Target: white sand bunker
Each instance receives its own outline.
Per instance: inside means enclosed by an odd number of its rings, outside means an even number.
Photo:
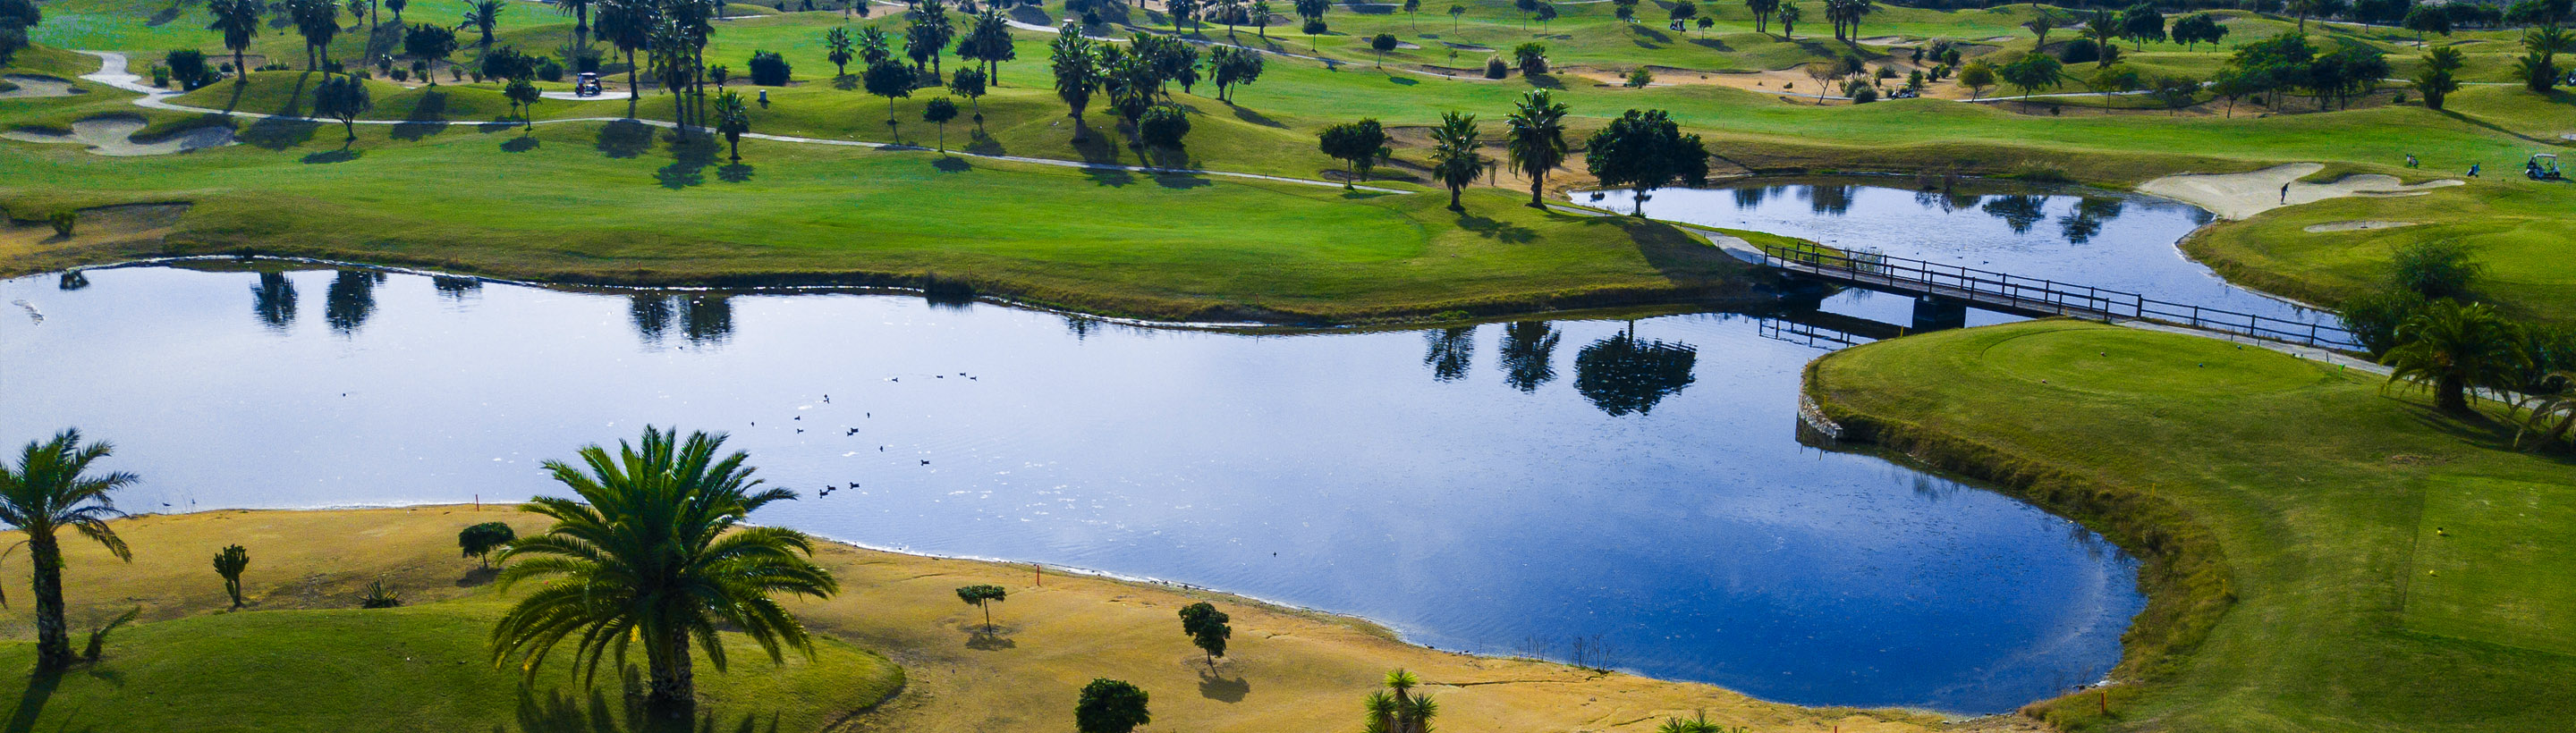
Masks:
[[[2311,225],[2303,228],[2304,232],[2317,233],[2344,232],[2383,229],[2418,225],[2420,222],[2385,221],[2377,220],[2347,220]]]
[[[11,74],[0,78],[17,87],[0,93],[0,99],[16,98],[60,97],[86,93],[86,90],[76,88],[70,81],[53,77]]]
[[[1906,37],[1890,35],[1859,39],[1857,43],[1867,45],[1887,46],[1903,43],[1907,41]]]
[[[30,142],[86,145],[91,153],[112,156],[138,156],[165,155],[232,144],[235,138],[228,128],[208,126],[195,127],[169,134],[141,138],[134,135],[148,125],[140,117],[114,116],[81,120],[73,123],[70,134],[41,130],[23,129],[0,132],[0,138]]]
[[[2324,169],[2323,164],[2299,162],[2238,174],[2179,174],[2151,180],[2138,187],[2139,192],[2191,203],[2227,219],[2244,219],[2277,208],[2334,198],[2361,196],[2420,196],[2435,188],[2462,185],[2459,179],[2443,179],[2408,186],[2392,176],[2373,174],[2351,175],[2329,183],[2310,183],[2297,180]]]

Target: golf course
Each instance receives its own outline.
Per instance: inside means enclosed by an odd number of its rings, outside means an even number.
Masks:
[[[1805,281],[1759,262],[1765,249],[1876,255],[1865,225],[1842,240],[1642,216],[1654,190],[1859,180],[1937,201],[1971,179],[2044,195],[2196,206],[2171,251],[2228,284],[2329,314],[2346,352],[2028,306],[1970,329],[1903,322],[1816,354],[1796,395],[1746,386],[1743,401],[1793,402],[1815,446],[1971,480],[2115,545],[2144,599],[2110,666],[2011,712],[1789,705],[1698,682],[1633,675],[1596,655],[1453,653],[1406,642],[1423,631],[1186,585],[861,548],[759,524],[760,489],[714,481],[706,541],[711,613],[674,632],[568,590],[617,545],[570,507],[434,497],[403,508],[150,512],[35,532],[53,505],[0,497],[35,560],[0,555],[0,584],[56,594],[0,615],[0,679],[26,683],[8,730],[1066,730],[1097,733],[1338,729],[1548,731],[2541,731],[2561,729],[2576,681],[2576,192],[2557,160],[2576,151],[2576,13],[2563,1],[2084,5],[1660,0],[870,2],[650,0],[0,0],[0,92],[0,273],[74,298],[88,267],[173,263],[244,273],[273,332],[293,327],[292,270],[339,267],[320,313],[352,343],[389,271],[430,273],[461,311],[470,280],[627,295],[651,354],[670,311],[801,289],[979,299],[1134,325],[1367,334],[1423,328],[1436,381],[1461,379],[1478,326],[1621,318],[1627,329],[1583,350],[1574,386],[1613,419],[1617,376],[1652,383],[1637,420],[1728,349],[1636,335],[1639,318],[1679,313],[1755,314],[1768,329],[1870,285]],[[572,445],[526,446],[585,507],[654,487],[645,456],[572,460]],[[511,526],[519,544],[459,559],[457,531],[490,520]],[[229,544],[252,548],[239,602],[204,564]],[[1107,681],[1154,691],[1151,720],[1115,720]],[[99,327],[36,297],[15,302],[38,328]],[[2012,273],[2015,250],[1963,241],[1960,264]],[[1547,384],[1509,349],[1556,340],[1532,335],[1499,354],[1520,395]],[[44,451],[32,443],[0,489],[33,491]],[[603,446],[661,418],[606,421]],[[1476,572],[1445,567],[1414,580],[1427,590]],[[1278,358],[1247,347],[1230,370]]]

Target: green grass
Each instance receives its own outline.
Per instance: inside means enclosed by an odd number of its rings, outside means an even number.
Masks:
[[[9,724],[12,730],[199,731],[587,731],[598,733],[686,728],[629,713],[613,664],[604,668],[595,686],[580,685],[565,657],[544,668],[524,687],[518,669],[494,669],[484,640],[504,603],[486,594],[466,599],[391,609],[258,611],[194,617],[140,625],[114,633],[103,661],[56,676],[31,677],[32,645],[0,645],[0,663],[15,697]],[[817,640],[819,655],[812,662],[791,653],[784,669],[774,668],[756,645],[728,633],[732,671],[721,673],[698,661],[700,715],[716,728],[802,733],[819,731],[894,694],[905,683],[902,671],[883,657],[826,637]]]
[[[2152,601],[2133,629],[2106,718],[2089,692],[2033,709],[2069,730],[2316,731],[2547,731],[2563,726],[2557,702],[2576,698],[2576,556],[2563,550],[2576,540],[2576,485],[2568,457],[2508,450],[2509,426],[2439,416],[2420,393],[2381,390],[2379,377],[2213,340],[2066,321],[2044,321],[1908,337],[1828,355],[1811,369],[1809,389],[1845,427],[1933,463],[2000,478],[2009,489],[2095,526],[2149,560],[2142,582]]]

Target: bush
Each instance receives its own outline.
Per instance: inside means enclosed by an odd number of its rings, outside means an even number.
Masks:
[[[155,65],[150,71],[154,86],[166,88],[170,86],[172,79],[171,70],[166,67]]]
[[[68,237],[73,234],[78,217],[76,212],[67,209],[56,211],[48,216],[47,221],[59,236]]]
[[[399,68],[389,71],[390,78],[398,82],[403,81],[407,81],[411,76],[408,70]]]
[[[1509,75],[1510,65],[1498,56],[1491,56],[1485,64],[1485,77],[1491,79],[1504,79]]]
[[[164,65],[170,70],[171,76],[180,82],[184,89],[192,90],[202,86],[210,81],[210,75],[203,52],[195,49],[172,50],[165,56]]]
[[[789,82],[791,74],[791,67],[779,53],[764,51],[758,51],[753,54],[748,64],[752,81],[755,85],[766,86],[783,86]]]
[[[2409,291],[2390,289],[2350,298],[2341,305],[2341,319],[2360,345],[2375,358],[2384,354],[2396,345],[2395,333],[2398,327],[2422,308],[2427,300]]]
[[[1184,138],[1191,128],[1191,123],[1185,110],[1177,105],[1165,104],[1152,107],[1138,121],[1139,134],[1148,146],[1168,148],[1181,148]]]
[[[1631,72],[1627,77],[1624,83],[1627,88],[1642,88],[1652,83],[1654,77],[1649,70],[1641,66]]]
[[[1879,95],[1876,88],[1864,82],[1856,81],[1846,89],[1846,96],[1850,97],[1854,104],[1866,104],[1878,101]]]
[[[549,57],[538,60],[535,73],[538,80],[546,82],[560,82],[563,78],[565,71],[563,65]]]
[[[2467,247],[2455,241],[2435,241],[2408,245],[2398,250],[2393,260],[2393,285],[2426,298],[2466,298],[2483,267],[2471,260],[2471,253]]]
[[[2088,63],[2100,60],[2101,54],[2098,44],[2088,38],[2078,38],[2065,44],[2059,55],[2060,60],[2066,64]]]

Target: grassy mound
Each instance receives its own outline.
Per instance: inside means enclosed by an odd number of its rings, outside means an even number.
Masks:
[[[2102,529],[2148,560],[2143,583],[2153,601],[2126,638],[2129,651],[2105,716],[2092,693],[2033,708],[2068,730],[2542,731],[2560,726],[2555,701],[2576,699],[2576,604],[2576,555],[2558,550],[2576,542],[2576,485],[2567,456],[2510,451],[2510,427],[2495,421],[2460,422],[2434,413],[2421,395],[2382,391],[2379,377],[2219,341],[2067,321],[2045,321],[1920,335],[1835,353],[1812,367],[1809,391],[1853,432],[1935,463],[1993,476],[2027,496]]]
[[[485,595],[469,599],[398,608],[254,611],[149,623],[115,633],[103,661],[56,676],[29,677],[33,648],[23,644],[0,645],[0,669],[13,670],[3,683],[20,692],[9,719],[9,730],[238,731],[638,731],[688,727],[645,718],[630,712],[613,669],[604,669],[596,686],[583,686],[560,659],[523,687],[518,669],[493,669],[484,640],[505,602]],[[728,635],[728,650],[738,667],[730,674],[700,674],[700,715],[719,728],[817,732],[890,696],[903,685],[903,672],[886,658],[825,638],[814,661],[791,655],[785,669],[771,669],[756,645]]]

